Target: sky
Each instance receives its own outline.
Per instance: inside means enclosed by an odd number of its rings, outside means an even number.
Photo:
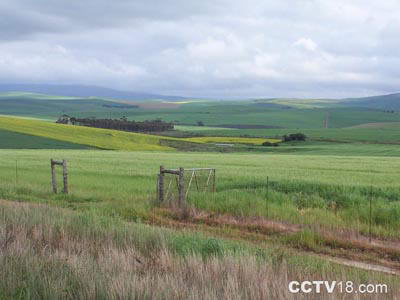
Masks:
[[[56,0],[0,0],[0,83],[43,83],[97,85],[116,89],[197,97],[241,98],[263,97],[336,98],[394,93],[400,91],[400,2],[396,0],[375,1],[369,0],[272,0],[268,1],[210,0],[195,1],[181,0]]]

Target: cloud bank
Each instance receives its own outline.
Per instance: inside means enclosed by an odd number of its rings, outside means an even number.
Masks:
[[[253,97],[336,97],[359,96],[395,92],[399,91],[400,75],[400,43],[398,38],[400,31],[400,4],[397,0],[374,1],[362,0],[346,1],[303,0],[243,1],[209,0],[197,1],[175,0],[114,0],[60,1],[48,0],[2,0],[0,7],[0,83],[45,83],[98,85],[112,88],[199,97],[219,97],[230,98]]]

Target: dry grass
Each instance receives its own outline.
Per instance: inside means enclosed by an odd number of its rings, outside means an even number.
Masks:
[[[313,299],[336,299],[342,296],[337,294],[327,295],[293,295],[288,292],[287,285],[290,280],[346,279],[349,275],[344,268],[341,272],[325,271],[319,273],[288,264],[283,257],[274,262],[261,258],[250,251],[228,252],[212,252],[207,256],[202,255],[194,249],[185,255],[173,250],[179,244],[172,245],[173,233],[138,224],[131,225],[115,220],[96,216],[89,213],[79,214],[44,206],[38,206],[0,202],[0,264],[2,268],[0,275],[0,299],[178,299]],[[400,293],[389,288],[391,298],[399,297]]]

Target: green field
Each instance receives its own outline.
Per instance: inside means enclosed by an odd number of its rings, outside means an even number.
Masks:
[[[188,127],[183,126],[178,129],[187,132],[191,132],[207,136],[225,136],[238,137],[242,136],[271,138],[280,137],[286,134],[301,132],[303,133],[312,140],[320,141],[347,142],[360,142],[380,144],[400,144],[400,130],[393,128],[362,128],[324,129],[227,129],[212,129],[202,130],[199,126],[195,131]]]
[[[144,150],[175,150],[175,148],[191,151],[205,149],[214,151],[219,149],[214,146],[205,145],[208,143],[212,145],[216,143],[230,143],[239,144],[260,145],[266,141],[278,142],[280,140],[274,139],[246,138],[234,137],[177,138],[130,132],[88,127],[59,124],[31,119],[0,116],[0,130],[8,131],[7,140],[7,148],[19,148],[23,147],[24,140],[27,141],[26,136],[31,136],[30,139],[34,137],[39,138],[37,141],[51,140],[60,144],[65,143],[65,145],[71,144],[86,145],[95,148],[113,150],[129,150],[133,151]],[[26,144],[25,148],[32,148],[30,144]],[[234,151],[239,151],[244,148],[239,148]],[[21,139],[16,135],[20,133]],[[258,150],[264,150],[260,146]],[[10,135],[12,131],[15,135]]]
[[[88,149],[89,147],[87,146],[50,139],[36,136],[28,135],[10,131],[4,130],[0,130],[0,149]]]
[[[168,107],[138,108],[127,110],[101,107],[103,99],[86,99],[14,93],[0,96],[0,114],[16,115],[0,118],[0,251],[1,274],[0,279],[0,299],[27,298],[33,294],[38,298],[107,298],[192,298],[191,291],[203,298],[290,298],[283,281],[315,278],[387,283],[391,288],[389,296],[399,296],[400,254],[400,114],[376,108],[346,106],[338,100],[271,99],[238,101],[196,101]],[[53,122],[61,112],[73,115],[148,120],[159,118],[177,123],[176,130],[155,135],[59,124]],[[216,192],[204,192],[201,184],[209,180],[205,171],[196,175],[186,170],[187,203],[184,208],[177,206],[176,195],[177,178],[166,174],[167,200],[162,203],[157,202],[157,176],[161,165],[167,168],[216,168]],[[52,194],[50,179],[50,158],[68,161],[70,194]],[[282,136],[300,132],[308,136],[306,141],[281,142]],[[62,183],[61,170],[57,170],[57,180]],[[266,140],[276,145],[262,146]],[[323,128],[327,116],[329,128]],[[195,126],[200,120],[207,126]],[[29,118],[49,119],[44,121]]]
[[[109,116],[115,110],[123,111],[136,110],[134,106],[128,109],[120,109],[109,106],[119,105],[118,103],[104,99],[94,98],[86,98],[70,97],[46,95],[30,93],[22,93],[14,92],[12,93],[0,93],[0,114],[7,115],[14,115],[38,118],[47,119],[56,119],[61,115],[65,113],[74,114],[83,112],[88,116],[96,115],[98,113],[104,113]]]
[[[160,164],[169,167],[215,167],[218,171],[218,193],[206,198],[201,195],[194,194],[193,204],[202,209],[242,216],[266,216],[287,221],[355,229],[365,231],[368,223],[368,202],[366,196],[372,185],[374,195],[374,230],[378,235],[399,237],[400,206],[397,200],[400,195],[400,173],[396,171],[400,164],[400,158],[315,156],[290,156],[255,154],[200,154],[131,152],[46,150],[17,150],[13,151],[1,150],[1,198],[42,199],[73,207],[95,207],[107,214],[118,214],[130,220],[148,217],[151,201],[155,196],[156,173]],[[49,174],[49,158],[67,159],[70,165],[71,185],[72,194],[63,201],[59,201],[50,193]],[[16,159],[20,167],[18,180],[21,187],[15,190],[15,163]],[[328,209],[333,202],[337,203],[343,211],[336,215]],[[268,197],[266,195],[266,179],[268,175],[271,184]],[[299,209],[303,206],[308,209],[307,216],[302,215]],[[268,202],[271,206],[268,211],[264,208]]]
[[[311,99],[280,99],[236,101],[199,101],[182,103],[177,107],[166,108],[161,102],[159,108],[154,104],[152,109],[139,108],[123,109],[116,107],[107,107],[107,105],[118,106],[118,102],[94,98],[85,98],[63,97],[23,93],[14,93],[10,94],[0,94],[0,114],[15,115],[56,120],[63,113],[79,117],[118,118],[125,116],[138,121],[160,118],[166,121],[171,121],[183,124],[195,125],[198,121],[202,121],[207,127],[230,125],[252,125],[275,126],[294,129],[316,129],[324,127],[324,120],[329,114],[329,128],[342,128],[371,123],[381,123],[400,122],[400,116],[398,112],[391,113],[385,112],[383,108],[375,108],[348,106],[337,100]]]
[[[254,138],[238,137],[231,137],[215,136],[212,136],[208,137],[200,137],[186,138],[185,140],[187,141],[201,143],[226,143],[239,144],[260,145],[265,142],[276,143],[278,143],[282,140],[278,139]]]
[[[18,118],[0,117],[0,129],[26,134],[72,143],[81,144],[103,149],[128,150],[172,150],[172,148],[165,146],[161,146],[160,141],[161,137],[136,133],[86,127],[58,124],[47,122]],[[166,136],[164,139],[172,139]]]

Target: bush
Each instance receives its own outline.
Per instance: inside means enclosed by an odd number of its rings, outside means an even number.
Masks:
[[[305,134],[301,133],[296,133],[292,134],[286,135],[283,136],[283,140],[284,142],[293,141],[305,141],[307,138]]]
[[[274,146],[274,147],[278,146],[278,143],[272,143],[268,141],[266,141],[262,143],[262,146]]]

